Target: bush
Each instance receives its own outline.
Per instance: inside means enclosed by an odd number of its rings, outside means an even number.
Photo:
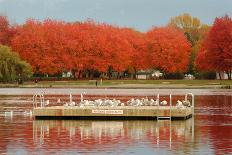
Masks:
[[[179,72],[175,73],[168,73],[164,74],[164,78],[167,79],[183,79],[184,78],[184,74]]]

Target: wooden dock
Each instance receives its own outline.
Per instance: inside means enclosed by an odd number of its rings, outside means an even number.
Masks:
[[[94,107],[88,106],[90,107],[68,106],[54,106],[50,107],[38,107],[33,109],[33,116],[37,119],[155,119],[161,119],[163,118],[170,119],[170,116],[172,120],[177,119],[182,119],[184,120],[189,118],[192,117],[194,108],[193,107],[189,107],[179,108],[175,106],[169,107],[171,106],[118,106],[114,107],[104,106]]]

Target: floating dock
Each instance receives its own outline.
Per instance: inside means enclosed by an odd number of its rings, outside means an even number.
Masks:
[[[60,106],[54,106],[50,107],[38,107],[33,109],[33,116],[37,119],[102,119],[155,119],[180,119],[184,120],[189,118],[192,117],[194,108],[192,107],[179,108],[174,106],[170,108],[170,106],[137,106],[139,107],[131,106],[124,106],[110,107],[106,106],[96,107],[80,107],[76,106],[72,107]]]
[[[79,104],[75,104],[72,99],[72,95],[70,94],[69,103],[67,103],[63,106],[45,106],[49,105],[49,101],[45,102],[43,93],[41,94],[37,94],[33,96],[33,110],[32,115],[37,119],[107,119],[111,120],[118,119],[149,119],[153,120],[166,119],[172,120],[176,119],[180,119],[184,120],[189,118],[194,115],[194,96],[191,92],[185,95],[185,100],[182,102],[178,100],[176,105],[172,105],[172,96],[170,93],[169,99],[169,103],[165,100],[160,103],[160,97],[158,93],[156,100],[151,99],[149,102],[148,98],[140,100],[136,99],[136,100],[132,99],[128,101],[126,106],[124,103],[120,103],[120,100],[97,100],[93,101],[83,100],[83,94],[81,94],[81,101]],[[191,104],[188,100],[189,94],[192,99]],[[41,99],[37,102],[37,98]],[[40,107],[37,105],[40,104]],[[97,103],[101,102],[101,104]]]

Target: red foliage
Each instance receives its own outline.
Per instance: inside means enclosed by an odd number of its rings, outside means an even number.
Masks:
[[[166,72],[182,72],[186,70],[189,58],[189,54],[190,46],[183,33],[173,28],[168,27],[164,28],[156,28],[147,33],[147,35],[128,28],[121,28],[105,24],[101,24],[90,21],[79,23],[68,23],[60,21],[50,20],[49,19],[42,22],[34,20],[29,20],[23,25],[17,27],[17,32],[12,41],[12,48],[19,53],[21,57],[31,64],[35,73],[55,74],[70,70],[78,73],[87,70],[97,70],[106,74],[111,67],[114,71],[121,72],[126,70],[130,67],[133,67],[135,71],[142,69],[148,69],[152,67],[159,68]],[[149,44],[149,50],[147,48]]]
[[[232,69],[232,20],[229,16],[225,16],[220,18],[216,18],[213,25],[208,34],[201,45],[202,47],[198,54],[196,61],[196,63],[198,67],[198,69],[202,70],[206,70],[210,69],[216,71],[231,71]]]
[[[0,44],[6,45],[10,45],[11,40],[14,34],[15,34],[15,30],[14,28],[10,26],[9,22],[6,16],[0,16]]]
[[[190,44],[182,32],[172,27],[165,27],[157,28],[155,27],[147,33],[148,44],[148,48],[150,56],[150,66],[153,67],[160,69],[166,72],[172,73],[173,72],[182,72],[186,71],[189,60],[190,50]]]
[[[133,67],[136,71],[140,69],[147,69],[148,67],[148,63],[147,44],[146,39],[144,34],[129,28],[122,28],[121,31],[126,39],[130,44],[132,50],[131,61],[130,66]]]
[[[127,69],[130,63],[130,57],[132,53],[132,49],[130,44],[123,36],[123,34],[119,28],[104,24],[97,24],[93,22],[77,23],[68,23],[46,20],[42,23],[34,20],[28,20],[26,24],[18,28],[18,32],[12,43],[12,47],[26,60],[33,66],[34,70],[43,73],[52,74],[72,69],[77,70],[89,69],[90,70],[98,70],[102,72],[106,72],[110,66],[116,71],[122,71]]]

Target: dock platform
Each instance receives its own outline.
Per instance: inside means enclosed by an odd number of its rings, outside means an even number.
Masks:
[[[102,119],[155,119],[169,119],[173,120],[180,119],[184,120],[189,118],[193,116],[194,111],[194,107],[190,106],[192,107],[179,108],[175,106],[172,106],[170,111],[170,106],[118,106],[114,107],[104,106],[94,107],[88,106],[90,107],[68,106],[52,106],[50,107],[38,107],[33,109],[33,116],[37,119]]]

